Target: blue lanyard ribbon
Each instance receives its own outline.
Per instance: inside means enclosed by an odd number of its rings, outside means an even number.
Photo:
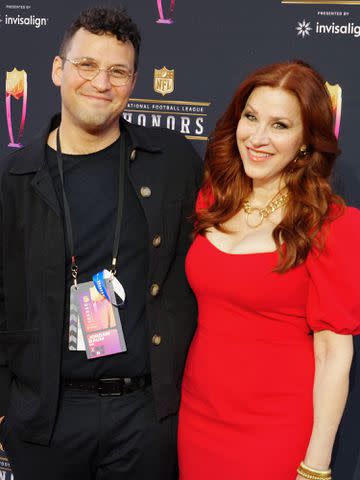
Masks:
[[[122,285],[116,277],[109,271],[105,269],[105,270],[99,272],[92,277],[95,286],[98,292],[106,298],[113,305],[117,307],[122,307],[125,303],[125,293],[124,289]],[[114,291],[121,300],[121,303],[118,304],[113,302],[110,297],[107,290],[106,281],[104,280],[110,280],[113,286]]]

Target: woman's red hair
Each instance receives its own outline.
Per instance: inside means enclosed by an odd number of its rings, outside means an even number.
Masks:
[[[261,86],[283,89],[295,95],[299,101],[303,124],[304,142],[308,147],[308,153],[305,157],[300,156],[283,171],[284,180],[290,194],[283,221],[273,230],[273,237],[281,259],[276,270],[283,272],[303,262],[318,236],[321,228],[330,215],[330,211],[342,211],[331,207],[335,202],[343,207],[344,201],[332,192],[329,179],[335,160],[339,152],[337,140],[333,130],[333,115],[330,97],[326,89],[324,79],[311,67],[300,60],[269,65],[254,72],[239,87],[228,108],[219,120],[213,133],[210,138],[205,158],[205,178],[202,192],[209,201],[208,207],[197,212],[195,233],[204,234],[209,227],[215,227],[222,231],[227,231],[222,225],[241,209],[245,200],[252,192],[252,181],[245,173],[239,153],[236,140],[236,131],[239,120],[248,99],[254,89]],[[283,242],[287,248],[280,248]]]

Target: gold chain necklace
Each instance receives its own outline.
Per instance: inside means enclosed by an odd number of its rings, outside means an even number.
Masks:
[[[278,192],[270,201],[264,208],[255,207],[251,207],[250,201],[246,200],[243,207],[245,212],[245,220],[247,225],[251,228],[256,228],[261,225],[264,219],[268,217],[275,211],[284,206],[288,202],[289,193],[287,192],[284,193]],[[254,223],[249,222],[249,216],[256,213],[258,217],[258,221]]]

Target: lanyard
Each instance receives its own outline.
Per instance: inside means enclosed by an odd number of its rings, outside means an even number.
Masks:
[[[75,286],[77,286],[78,268],[74,249],[73,232],[69,205],[65,190],[64,183],[63,158],[61,150],[60,137],[59,129],[58,127],[56,137],[58,167],[62,189],[64,213],[65,219],[66,233],[71,259],[71,272],[73,280]],[[123,213],[125,174],[125,143],[124,134],[121,134],[120,139],[120,158],[119,167],[118,190],[118,203],[116,223],[113,247],[111,267],[110,271],[115,277],[116,273],[116,266],[119,247],[121,223]]]

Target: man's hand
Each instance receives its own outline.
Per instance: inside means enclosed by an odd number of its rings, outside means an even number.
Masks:
[[[5,417],[3,416],[1,416],[0,419],[0,424],[1,424]]]

